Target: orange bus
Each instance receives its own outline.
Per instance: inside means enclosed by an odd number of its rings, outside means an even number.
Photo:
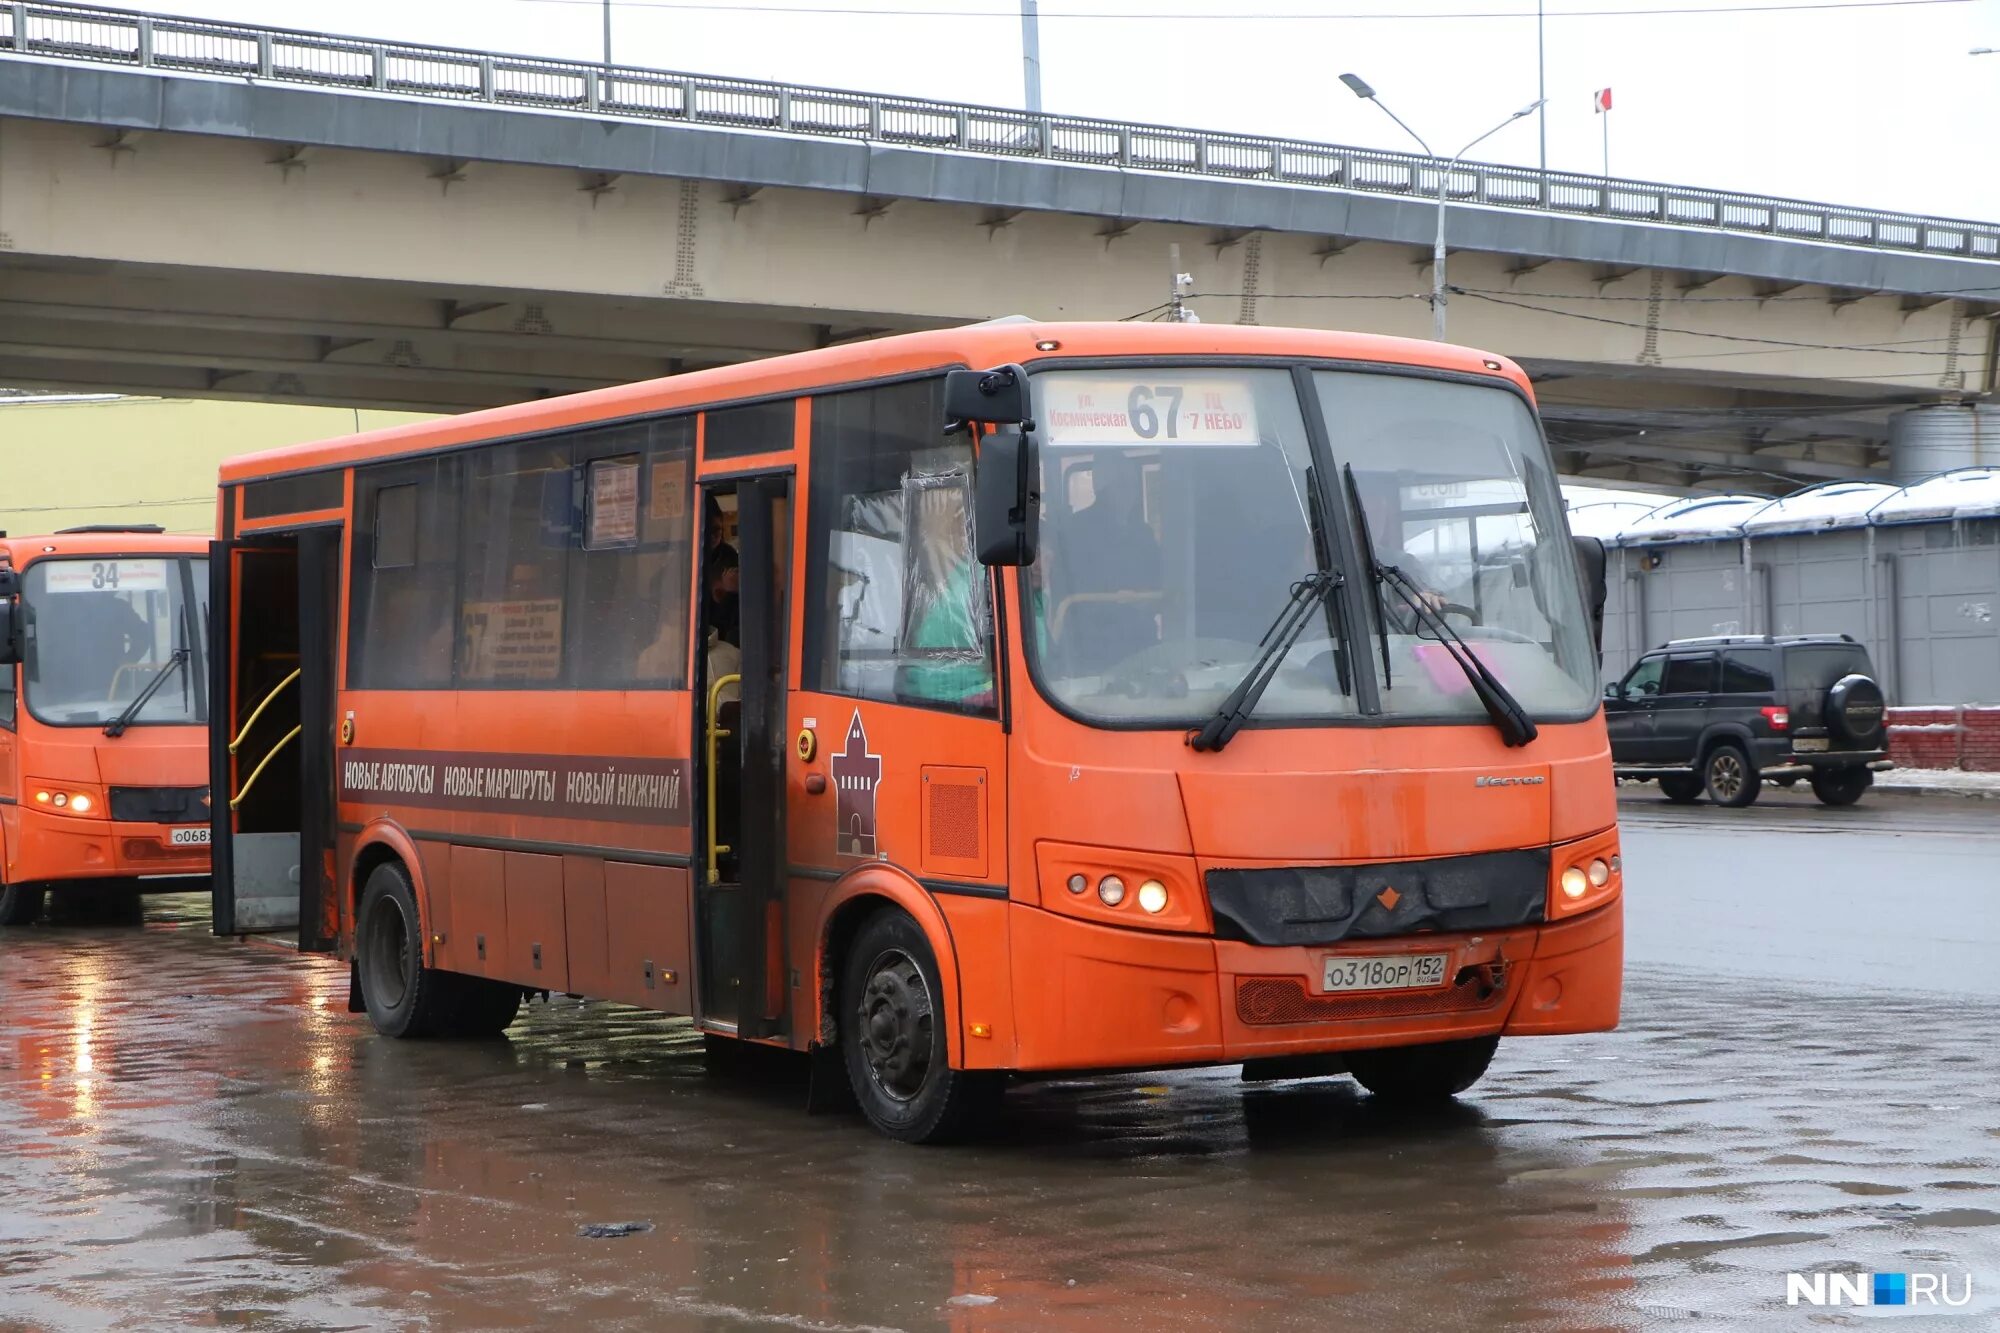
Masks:
[[[390,1036],[493,1034],[529,993],[566,991],[690,1016],[705,1033],[813,1053],[814,1097],[846,1085],[876,1128],[912,1142],[961,1132],[1011,1074],[1242,1063],[1250,1079],[1344,1070],[1384,1097],[1450,1097],[1481,1076],[1500,1038],[1614,1027],[1622,977],[1622,872],[1590,617],[1602,590],[1580,571],[1525,375],[1507,361],[1443,344],[1265,327],[1007,322],[883,339],[247,456],[222,467],[216,769],[217,930],[231,929],[232,904],[295,881],[301,943],[350,960],[352,1005]],[[298,735],[296,760],[221,741]]]
[[[207,538],[164,535],[157,526],[97,526],[32,537],[0,537],[0,814],[0,925],[29,925],[41,915],[49,894],[128,895],[135,891],[199,888],[209,872],[206,646],[208,630]]]

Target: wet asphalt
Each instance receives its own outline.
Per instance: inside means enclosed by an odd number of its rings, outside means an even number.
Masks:
[[[1613,1034],[1504,1043],[1489,1076],[1457,1107],[1419,1118],[1380,1109],[1345,1079],[1245,1087],[1233,1069],[1039,1083],[1010,1091],[1006,1119],[982,1145],[925,1151],[879,1140],[856,1119],[802,1114],[803,1082],[785,1061],[713,1072],[685,1023],[573,1000],[530,1006],[505,1041],[470,1045],[389,1043],[345,1011],[345,969],[268,944],[214,940],[202,898],[150,899],[143,924],[64,924],[0,933],[0,1329],[1682,1329],[1873,1327],[1877,1316],[1950,1329],[2000,1328],[2000,802],[1875,798],[1839,813],[1784,795],[1745,812],[1671,807],[1640,791],[1624,800],[1630,965],[1623,1028]],[[1787,1307],[1785,1273],[1813,1270],[1971,1274],[1974,1303],[1953,1315]],[[591,1239],[581,1228],[638,1222],[633,1234]]]

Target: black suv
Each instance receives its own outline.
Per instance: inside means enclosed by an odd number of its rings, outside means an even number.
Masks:
[[[1846,634],[1700,638],[1670,642],[1646,653],[1621,681],[1606,688],[1605,712],[1617,777],[1657,780],[1669,801],[1690,803],[1705,791],[1717,805],[1741,807],[1756,801],[1763,780],[1789,786],[1806,777],[1819,800],[1834,807],[1852,804],[1872,785],[1874,772],[1892,767],[1886,757],[1885,700],[1865,648]]]

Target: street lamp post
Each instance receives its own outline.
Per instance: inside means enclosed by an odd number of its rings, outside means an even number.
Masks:
[[[1438,183],[1432,282],[1433,339],[1445,341],[1447,293],[1445,277],[1446,257],[1446,227],[1448,183],[1454,170],[1466,153],[1508,125],[1535,112],[1544,105],[1545,99],[1538,98],[1469,142],[1447,161],[1441,159],[1428,143],[1379,98],[1374,89],[1356,74],[1343,73],[1339,80],[1358,97],[1374,103],[1423,148],[1424,153],[1437,165]]]

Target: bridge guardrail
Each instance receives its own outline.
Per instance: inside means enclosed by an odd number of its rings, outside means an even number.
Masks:
[[[1436,196],[1442,164],[1420,155],[1291,139],[1065,116],[815,87],[391,42],[69,4],[0,0],[0,52],[501,106],[557,110],[866,141],[921,148],[1398,195]],[[1450,169],[1444,192],[1453,201],[1566,215],[1650,222],[1901,252],[2000,260],[2000,224],[1877,211],[1600,176],[1463,162]]]

